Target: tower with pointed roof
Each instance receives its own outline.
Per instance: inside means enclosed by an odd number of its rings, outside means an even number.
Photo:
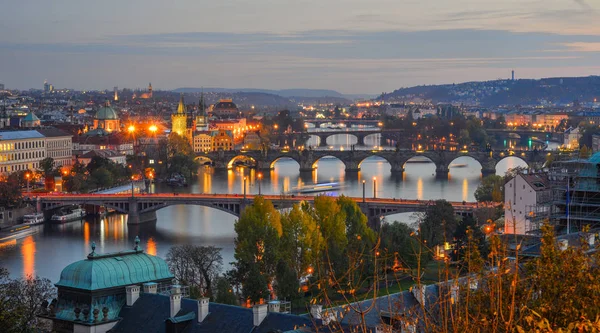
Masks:
[[[28,128],[40,127],[41,125],[41,120],[37,117],[33,111],[31,111],[22,119],[21,123],[21,127]]]
[[[150,81],[148,88],[149,99],[150,98],[154,97],[153,96],[153,91],[151,82]]]
[[[198,108],[198,112],[196,116],[196,130],[199,131],[206,130],[208,127],[208,123],[206,113],[206,106],[203,93],[202,91],[201,95]]]
[[[184,98],[183,93],[180,95],[180,99],[176,113],[171,115],[172,127],[171,132],[176,133],[181,136],[189,138],[187,122],[187,112],[186,107],[184,103]]]

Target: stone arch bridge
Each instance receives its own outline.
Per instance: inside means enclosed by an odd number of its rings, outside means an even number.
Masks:
[[[448,176],[450,164],[459,157],[468,156],[480,163],[483,176],[495,174],[496,165],[502,160],[511,156],[521,159],[533,169],[540,169],[544,164],[548,153],[543,151],[492,151],[488,152],[468,151],[444,151],[378,150],[361,150],[339,151],[315,150],[289,151],[267,150],[263,151],[222,151],[198,154],[198,158],[208,159],[217,170],[230,169],[236,160],[243,158],[251,160],[256,168],[262,170],[272,170],[276,161],[283,158],[289,158],[294,160],[299,164],[300,172],[310,172],[316,169],[318,161],[325,157],[334,157],[344,163],[346,172],[360,172],[360,165],[366,159],[373,156],[377,156],[384,159],[390,164],[392,173],[403,174],[405,162],[414,157],[423,156],[435,163],[437,176],[443,178]]]
[[[35,198],[38,211],[50,212],[61,207],[72,205],[87,205],[102,206],[129,215],[128,224],[137,224],[149,221],[156,220],[155,212],[162,208],[174,205],[197,205],[209,207],[220,210],[239,217],[245,206],[252,203],[255,195],[225,194],[185,194],[161,193],[159,194],[141,194],[133,196],[129,194],[41,194]],[[349,197],[354,200],[369,219],[371,226],[378,227],[382,217],[393,214],[424,211],[433,203],[432,201],[412,200],[363,198]],[[271,201],[277,209],[289,208],[294,204],[304,202],[313,203],[315,196],[293,196],[263,195],[264,198]],[[472,215],[479,207],[478,203],[457,202],[451,202],[457,214],[463,216]]]

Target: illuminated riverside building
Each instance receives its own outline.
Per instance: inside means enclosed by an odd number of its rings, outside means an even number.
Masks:
[[[218,130],[230,131],[233,137],[234,142],[238,143],[242,142],[246,132],[248,131],[248,128],[245,117],[240,119],[215,120],[210,123],[211,128]]]
[[[16,131],[0,131],[0,174],[6,175],[17,171],[34,170],[40,168],[40,161],[47,157],[52,157],[55,161],[55,165],[60,167],[72,165],[72,136],[54,128],[45,128],[47,129]]]

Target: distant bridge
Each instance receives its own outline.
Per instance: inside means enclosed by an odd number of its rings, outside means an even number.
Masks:
[[[353,136],[357,138],[357,145],[365,146],[365,138],[370,135],[385,133],[395,133],[400,130],[383,130],[379,128],[373,128],[371,129],[347,129],[324,131],[311,131],[301,134],[307,134],[311,136],[319,137],[319,146],[327,146],[327,140],[330,136],[339,135],[349,135]]]
[[[360,125],[367,125],[376,126],[381,122],[378,120],[368,119],[346,118],[327,119],[321,118],[317,118],[315,119],[304,119],[304,123],[310,123],[315,125],[315,128],[320,128],[322,124],[330,123],[335,124]]]
[[[136,224],[157,219],[155,212],[162,208],[174,205],[198,205],[217,209],[239,217],[245,206],[251,204],[256,195],[224,194],[184,194],[163,193],[159,194],[137,194],[133,196],[129,194],[41,194],[36,197],[38,211],[48,211],[73,204],[102,206],[129,215],[128,224]],[[368,218],[372,226],[377,227],[381,217],[399,213],[425,211],[433,201],[365,198],[349,197],[357,203]],[[277,209],[289,208],[294,204],[305,202],[314,202],[315,196],[297,196],[263,195],[265,199],[271,201]],[[464,216],[470,215],[481,206],[477,203],[451,202],[457,214]]]
[[[409,159],[420,156],[430,159],[436,166],[436,175],[441,178],[447,178],[449,173],[449,166],[456,159],[460,157],[469,157],[480,163],[483,176],[495,174],[497,163],[506,158],[512,156],[522,160],[534,169],[541,169],[546,160],[547,151],[492,151],[488,152],[470,151],[448,151],[444,150],[428,151],[396,150],[358,150],[340,151],[312,150],[290,151],[266,150],[264,151],[222,151],[198,154],[197,158],[210,160],[215,169],[225,170],[233,167],[235,161],[241,158],[253,161],[255,168],[263,170],[270,170],[274,168],[274,164],[279,160],[285,158],[293,159],[299,164],[300,172],[311,172],[317,168],[318,161],[325,157],[333,157],[344,163],[346,172],[358,172],[361,168],[361,164],[365,159],[375,156],[385,159],[390,165],[392,173],[401,174],[405,171],[404,166]]]

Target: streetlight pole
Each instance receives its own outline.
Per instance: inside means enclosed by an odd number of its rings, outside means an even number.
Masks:
[[[30,191],[30,182],[29,184],[30,174],[28,173],[26,173],[27,189],[28,194]]]
[[[243,181],[243,197],[245,201],[246,198],[246,182],[247,178],[248,177],[244,176]]]
[[[373,177],[373,198],[375,199],[377,198],[376,194],[377,190],[376,187],[377,189],[376,177]]]
[[[363,180],[362,183],[362,191],[363,189],[362,196],[362,202],[365,203],[366,199],[365,201],[366,189],[366,180]]]
[[[258,195],[261,196],[261,187],[262,177],[262,173],[259,173],[258,176]]]
[[[131,193],[133,199],[134,197],[134,178],[132,175],[131,180]]]

